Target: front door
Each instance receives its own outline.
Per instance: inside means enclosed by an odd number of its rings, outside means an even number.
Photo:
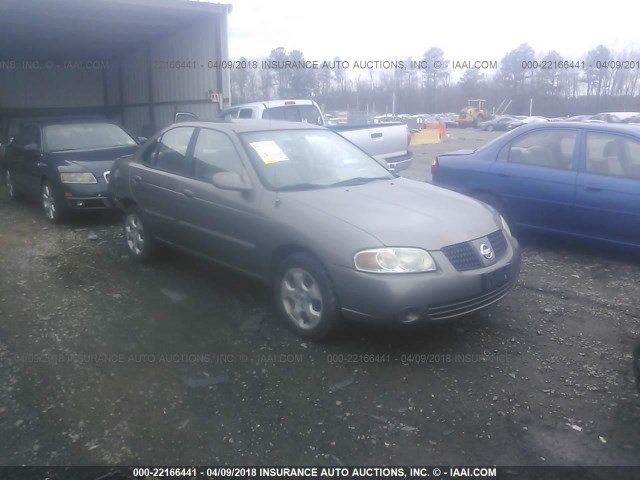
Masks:
[[[494,162],[492,172],[500,178],[496,190],[504,201],[510,217],[516,224],[543,229],[560,231],[570,229],[574,210],[574,201],[577,172],[575,167],[576,159],[577,130],[569,129],[537,129],[517,137],[500,152],[498,161]]]
[[[240,191],[220,189],[212,183],[213,176],[220,172],[236,172],[248,182],[248,175],[246,167],[232,140],[224,133],[215,129],[202,128],[197,135],[194,148],[192,177],[184,180],[184,190],[188,197],[187,213],[183,221],[192,248],[217,261],[245,271],[253,271],[257,263],[256,245],[261,235],[258,190]]]

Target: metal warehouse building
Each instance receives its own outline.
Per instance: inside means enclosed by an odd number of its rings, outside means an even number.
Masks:
[[[227,16],[231,9],[230,5],[180,0],[0,0],[0,135],[13,134],[21,119],[66,115],[99,116],[118,122],[136,134],[146,136],[172,122],[175,111],[190,111],[205,119],[215,116],[228,98],[228,78],[219,63],[228,59],[227,30]]]

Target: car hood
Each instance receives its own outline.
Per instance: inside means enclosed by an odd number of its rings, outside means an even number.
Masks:
[[[293,200],[303,203],[309,212],[318,211],[341,220],[375,237],[385,246],[409,246],[423,248],[429,250],[438,250],[445,246],[475,239],[489,234],[501,228],[497,215],[490,207],[469,197],[425,183],[399,178],[392,181],[382,181],[356,186],[296,192],[281,193],[281,198]]]
[[[97,176],[102,176],[105,171],[109,171],[112,167],[115,160],[120,157],[130,155],[137,150],[138,146],[134,146],[95,150],[90,150],[66,152],[56,152],[47,154],[56,166],[57,165],[59,170],[65,172],[90,172]]]

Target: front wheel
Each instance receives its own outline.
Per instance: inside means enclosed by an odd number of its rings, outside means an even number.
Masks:
[[[41,195],[41,199],[44,212],[47,219],[50,223],[57,224],[63,223],[66,218],[66,208],[59,199],[57,193],[52,185],[46,180],[42,183]]]
[[[151,260],[155,247],[153,238],[140,211],[135,205],[126,210],[124,218],[124,231],[126,244],[130,257],[137,262],[144,263]]]
[[[286,321],[289,328],[301,337],[311,340],[320,340],[328,336],[334,330],[337,325],[340,313],[337,297],[332,282],[322,265],[313,257],[304,253],[297,253],[289,256],[282,263],[275,277],[274,292],[276,308]]]
[[[488,127],[487,125],[487,129],[488,131],[492,131],[494,130],[494,126],[493,125],[489,125]]]

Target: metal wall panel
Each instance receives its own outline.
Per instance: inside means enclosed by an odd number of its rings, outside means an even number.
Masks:
[[[22,109],[43,108],[103,106],[102,70],[56,68],[50,69],[27,69],[17,68],[13,70],[5,69],[0,73],[0,108],[18,108]]]
[[[208,92],[220,93],[216,80],[216,70],[210,62],[214,62],[220,55],[218,17],[208,17],[198,24],[191,26],[172,35],[163,38],[153,44],[151,51],[153,59],[153,96],[155,102],[204,100],[208,98]]]
[[[140,136],[149,136],[154,133],[154,129],[150,125],[149,109],[146,107],[127,107],[124,111],[123,125],[133,133]]]
[[[122,72],[123,94],[124,104],[133,104],[146,103],[149,98],[147,60],[147,47],[139,48],[124,56],[122,60]]]
[[[106,102],[108,106],[120,106],[120,91],[119,84],[120,66],[118,61],[110,61],[109,68],[104,71],[104,78],[106,82],[107,102]]]

